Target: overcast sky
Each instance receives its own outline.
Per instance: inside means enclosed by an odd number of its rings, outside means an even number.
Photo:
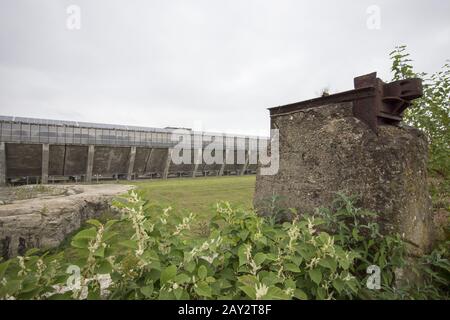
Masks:
[[[418,71],[435,72],[450,58],[450,0],[406,1],[372,1],[228,0],[88,0],[84,1],[46,0],[0,0],[0,114],[31,117],[161,127],[170,126],[194,127],[201,122],[204,130],[252,134],[268,133],[269,119],[267,108],[317,97],[325,86],[334,92],[352,89],[354,76],[377,71],[384,80],[390,80],[390,63],[388,55],[396,45],[407,44]],[[67,29],[67,6],[78,5],[81,10],[81,30]],[[367,28],[368,8],[376,4],[380,9],[380,29]]]

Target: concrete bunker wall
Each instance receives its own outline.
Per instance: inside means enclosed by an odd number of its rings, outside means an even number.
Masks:
[[[318,207],[331,207],[337,192],[358,196],[359,200],[358,206],[379,213],[383,231],[395,231],[402,235],[411,243],[416,244],[412,250],[416,255],[425,252],[431,247],[434,237],[430,198],[427,187],[427,141],[423,133],[416,129],[402,126],[387,125],[379,126],[377,133],[353,115],[352,111],[353,103],[348,102],[303,109],[272,117],[272,127],[279,129],[279,172],[272,176],[257,175],[254,203],[259,213],[266,214],[265,201],[275,195],[280,197],[282,207],[296,209],[298,213],[313,213]]]

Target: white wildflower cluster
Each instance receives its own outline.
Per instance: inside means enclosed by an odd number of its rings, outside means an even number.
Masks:
[[[40,278],[47,267],[44,262],[42,258],[39,258],[36,263],[37,277]]]
[[[192,221],[193,221],[195,217],[193,213],[189,213],[191,214],[187,217],[184,217],[181,223],[176,226],[176,229],[174,233],[173,234],[174,236],[178,235],[184,230],[190,230]]]
[[[216,211],[224,216],[224,218],[226,222],[232,224],[235,216],[234,210],[231,207],[230,203],[226,202],[222,203],[217,203],[216,207]]]
[[[292,297],[294,296],[294,292],[295,292],[294,288],[290,288],[290,287],[286,289],[285,288],[284,292],[287,296]]]
[[[321,259],[317,257],[313,257],[310,261],[311,262],[306,263],[306,268],[309,269],[314,269],[316,267],[320,260]]]
[[[133,240],[137,240],[137,245],[138,247],[135,252],[136,257],[140,257],[144,252],[147,247],[147,243],[149,239],[149,237],[145,227],[152,229],[152,226],[147,223],[147,219],[144,213],[143,205],[140,205],[137,210],[133,207],[126,207],[122,209],[127,215],[127,220],[131,221],[134,230],[134,234],[131,239]],[[134,197],[129,197],[135,201],[139,201],[137,195]],[[132,193],[132,195],[136,193]]]
[[[261,268],[261,266],[258,266],[254,260],[251,253],[252,249],[252,248],[251,244],[246,244],[245,247],[245,253],[248,264],[251,268],[253,270],[249,271],[254,275],[258,274],[257,273]]]
[[[158,250],[164,255],[168,255],[171,251],[171,243],[169,242],[159,242],[158,245]]]
[[[351,281],[357,278],[354,277],[354,276],[349,273],[347,273],[346,277],[343,278],[344,281],[349,282],[347,281]]]
[[[256,298],[256,300],[260,300],[268,293],[268,289],[270,289],[264,284],[255,284]]]
[[[307,220],[308,222],[307,226],[309,234],[312,235],[316,233],[316,229],[314,228],[315,226],[315,218],[313,217],[309,218],[309,216]]]
[[[320,249],[321,251],[325,256],[328,255],[332,257],[336,257],[335,256],[334,237],[328,236],[327,240],[322,246]]]
[[[28,274],[31,270],[27,268],[26,269],[25,260],[29,260],[28,259],[27,257],[19,256],[17,257],[20,270],[18,272],[18,276],[24,276]]]
[[[189,262],[195,259],[199,258],[209,262],[210,263],[212,263],[219,255],[217,252],[223,240],[221,236],[217,236],[219,237],[204,242],[200,247],[194,247],[188,254],[186,259],[188,263]]]
[[[89,242],[88,249],[92,255],[101,247],[104,246],[102,247],[106,246],[103,242],[102,240],[104,232],[104,226],[102,225],[100,225],[97,230],[97,233],[95,239],[94,239]]]
[[[160,220],[163,225],[166,225],[167,223],[167,218],[169,217],[169,213],[172,209],[172,207],[167,207],[169,208],[165,208],[163,211],[162,217],[160,217]]]
[[[287,233],[289,237],[289,241],[288,248],[291,252],[295,250],[295,246],[296,242],[300,236],[300,231],[299,227],[295,224],[292,224],[289,229]]]

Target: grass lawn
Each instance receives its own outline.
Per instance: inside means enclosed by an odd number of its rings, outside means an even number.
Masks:
[[[216,203],[220,201],[228,201],[235,207],[249,209],[253,207],[252,203],[255,185],[256,176],[230,176],[198,178],[185,178],[162,180],[142,180],[133,182],[127,181],[120,182],[120,183],[136,185],[138,190],[142,195],[145,200],[149,200],[151,206],[156,214],[162,213],[163,209],[172,206],[171,214],[179,215],[180,217],[189,215],[191,212],[195,214],[196,218],[188,238],[202,238],[208,236],[209,232],[208,224],[209,218],[215,210]],[[74,261],[77,257],[75,251],[70,245],[72,236],[81,230],[76,230],[65,239],[58,247],[51,250],[52,253],[63,251],[67,261]],[[123,230],[118,227],[117,231],[121,240],[128,240],[132,233],[132,230]],[[105,212],[97,219],[104,223],[108,220],[118,218],[109,212]],[[89,227],[85,222],[81,228]]]
[[[162,180],[151,180],[139,181],[132,183],[138,187],[138,190],[142,192],[145,199],[149,200],[151,205],[162,208],[170,206],[173,208],[173,212],[183,215],[192,212],[197,215],[198,220],[206,220],[215,208],[216,203],[220,201],[228,201],[234,206],[248,209],[252,208],[252,204],[255,185],[256,176],[233,176],[217,177],[195,178],[186,178]]]

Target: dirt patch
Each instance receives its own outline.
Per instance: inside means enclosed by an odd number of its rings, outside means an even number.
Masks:
[[[38,185],[24,185],[26,186],[12,187],[6,187],[0,188],[0,205],[13,203],[17,201],[38,198],[46,198],[60,196],[68,196],[80,193],[84,191],[81,188],[72,186],[60,186]]]

